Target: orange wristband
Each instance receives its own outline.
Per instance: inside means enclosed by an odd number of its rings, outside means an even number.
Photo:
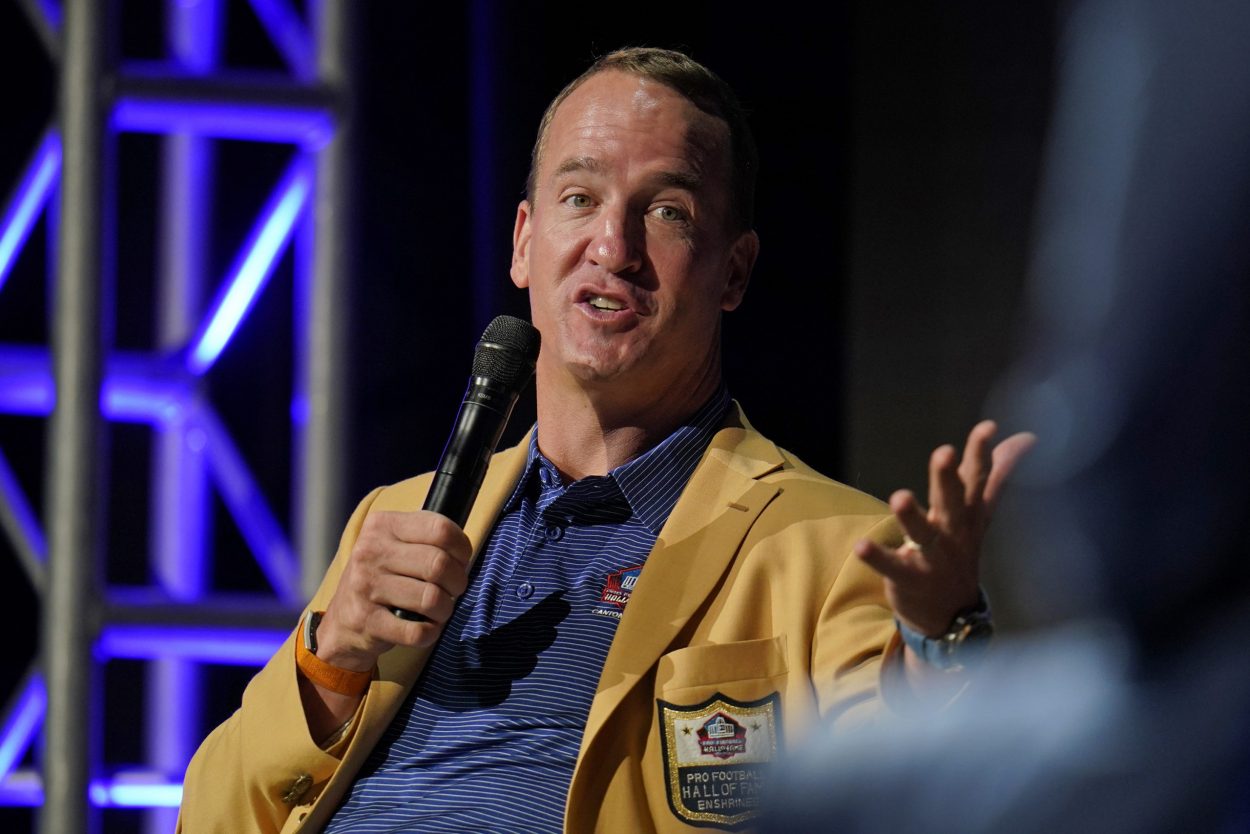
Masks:
[[[344,695],[360,695],[368,688],[373,676],[372,671],[352,671],[335,666],[319,658],[315,653],[315,628],[323,612],[309,612],[301,624],[299,637],[295,642],[296,665],[309,681],[325,689]]]

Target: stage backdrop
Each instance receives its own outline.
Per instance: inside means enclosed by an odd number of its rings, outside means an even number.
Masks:
[[[966,432],[1014,347],[1049,98],[1055,14],[1050,3],[881,4],[863,0],[831,4],[698,2],[632,8],[568,2],[414,3],[404,0],[359,3],[356,190],[349,368],[350,431],[341,518],[367,489],[429,468],[435,463],[466,382],[473,346],[485,322],[496,313],[526,314],[526,298],[509,283],[510,238],[538,119],[547,101],[597,55],[626,44],[685,48],[736,87],[752,118],[762,156],[757,211],[762,252],[744,306],[725,321],[728,385],[757,426],[820,470],[883,497],[896,486],[923,488],[927,451]],[[210,377],[210,393],[284,525],[291,480],[289,411],[291,356],[274,345],[290,344],[291,264],[283,263]],[[117,149],[127,185],[120,206],[115,343],[134,350],[152,348],[157,139],[130,136]],[[55,105],[55,73],[15,1],[0,0],[0,65],[9,95],[0,136],[0,196],[9,192]],[[111,426],[107,578],[135,585],[148,581],[146,532],[151,435],[140,425]],[[43,222],[0,291],[0,344],[46,344],[49,333]],[[235,172],[210,182],[223,241],[244,235],[249,218],[232,207],[262,200],[284,151],[221,143],[219,168]],[[38,643],[34,595],[0,537],[0,581],[9,591],[0,619],[15,659],[0,676],[2,700]],[[36,506],[43,496],[44,420],[0,414],[0,448]],[[226,62],[261,68],[281,64],[247,3],[227,2]],[[124,0],[117,30],[129,58],[162,56],[161,2]],[[213,534],[217,584],[244,590],[262,584],[239,535],[219,510]],[[205,726],[217,722],[236,702],[248,669],[214,672]],[[113,683],[113,727],[137,723],[144,704]],[[123,732],[107,740],[117,764],[142,754]],[[211,252],[210,276],[222,273],[235,251],[225,244]],[[0,808],[0,827],[26,824],[30,812]],[[109,812],[109,831],[137,825],[131,812]],[[516,438],[534,416],[527,399],[509,435]]]

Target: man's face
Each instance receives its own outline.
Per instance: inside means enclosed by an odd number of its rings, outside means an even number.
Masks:
[[[533,322],[543,336],[538,378],[548,384],[573,381],[584,387],[612,386],[612,393],[644,397],[699,389],[719,373],[719,327],[721,311],[734,309],[742,298],[758,246],[754,232],[731,233],[728,127],[664,85],[623,72],[606,71],[589,78],[557,108],[538,167],[533,203],[523,202],[518,209],[511,274],[515,285],[529,290]]]

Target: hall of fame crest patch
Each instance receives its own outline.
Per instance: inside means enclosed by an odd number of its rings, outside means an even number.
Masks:
[[[781,733],[780,699],[777,692],[753,702],[739,702],[718,693],[708,700],[693,706],[676,705],[657,699],[667,791],[670,807],[678,818],[691,825],[733,830],[748,822],[759,810],[779,748]]]
[[[592,609],[592,613],[619,620],[632,594],[633,589],[642,570],[642,564],[607,573],[600,599]]]

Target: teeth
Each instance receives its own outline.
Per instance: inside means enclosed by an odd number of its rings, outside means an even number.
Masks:
[[[603,310],[616,311],[625,309],[625,305],[618,301],[600,296],[592,296],[588,302],[589,304],[597,309]]]

